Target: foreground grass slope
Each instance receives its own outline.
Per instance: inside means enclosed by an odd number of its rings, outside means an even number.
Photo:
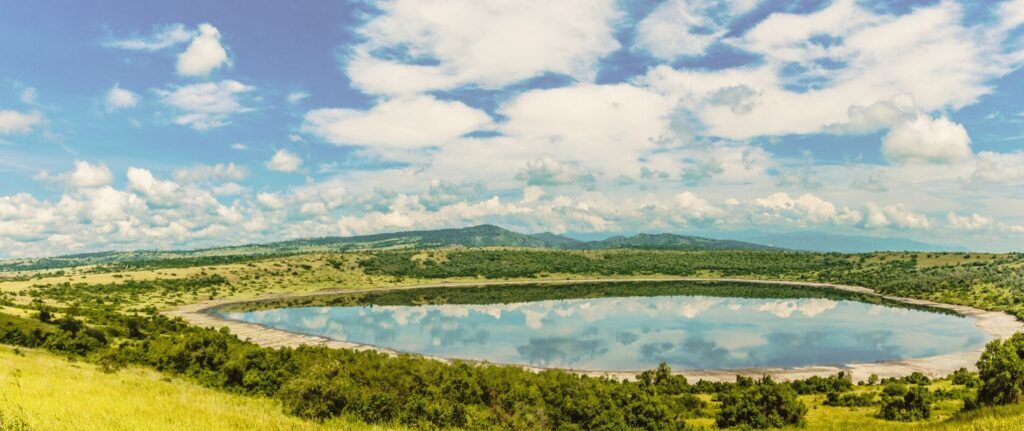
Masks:
[[[20,418],[34,430],[70,431],[85,430],[250,430],[259,429],[282,430],[382,430],[386,428],[338,420],[322,423],[303,420],[283,414],[279,404],[268,398],[237,395],[202,387],[191,382],[166,376],[150,369],[131,367],[112,373],[103,372],[90,363],[70,362],[64,358],[32,349],[23,349],[17,352],[12,348],[0,345],[0,409],[5,416]]]

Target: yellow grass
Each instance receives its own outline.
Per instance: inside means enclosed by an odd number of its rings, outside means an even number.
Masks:
[[[24,350],[17,356],[11,347],[0,346],[0,410],[7,416],[21,417],[35,430],[58,431],[69,430],[139,431],[160,430],[382,430],[387,428],[363,425],[339,420],[322,424],[303,420],[286,415],[273,399],[237,395],[202,387],[190,382],[168,378],[155,371],[138,368],[129,368],[113,374],[103,373],[90,364],[77,363],[40,351]]]

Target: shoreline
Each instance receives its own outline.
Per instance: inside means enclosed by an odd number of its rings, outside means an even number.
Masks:
[[[1024,329],[1024,323],[1003,312],[984,310],[972,307],[880,294],[869,288],[858,286],[811,282],[726,278],[681,277],[642,278],[608,278],[553,280],[497,281],[439,283],[359,289],[334,289],[302,293],[281,293],[246,299],[218,299],[184,305],[161,313],[169,317],[179,317],[194,326],[219,328],[226,327],[240,339],[249,341],[263,347],[277,348],[304,345],[316,345],[360,351],[374,351],[390,355],[401,354],[392,350],[370,345],[335,340],[281,330],[215,316],[209,310],[228,304],[276,300],[289,298],[445,287],[479,287],[505,285],[548,285],[623,282],[723,282],[827,288],[865,294],[903,303],[944,309],[953,311],[973,320],[976,327],[993,339],[1004,338]],[[692,381],[734,381],[737,375],[752,377],[770,376],[779,381],[799,380],[814,376],[824,377],[844,371],[852,375],[854,381],[864,381],[873,373],[882,378],[906,376],[914,372],[920,372],[932,378],[945,376],[962,367],[973,370],[985,347],[977,349],[928,357],[867,363],[776,368],[676,370],[672,374],[681,375]],[[506,366],[514,366],[533,371],[556,369],[583,375],[627,379],[634,378],[640,371],[589,370],[538,367],[519,364],[492,364]],[[455,359],[434,356],[411,354],[449,363]],[[485,363],[471,360],[460,360],[471,363]]]

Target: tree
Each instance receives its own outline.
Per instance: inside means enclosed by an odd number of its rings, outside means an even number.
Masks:
[[[1005,340],[995,340],[989,343],[978,362],[979,376],[981,380],[981,387],[978,393],[978,402],[983,405],[1000,405],[1017,403],[1024,400],[1024,333],[1018,333]]]

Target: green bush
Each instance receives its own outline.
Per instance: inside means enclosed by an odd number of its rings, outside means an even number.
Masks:
[[[797,398],[797,393],[789,385],[775,383],[768,377],[749,386],[738,385],[731,390],[720,395],[719,400],[722,405],[716,419],[716,424],[720,427],[726,427],[743,426],[760,429],[792,425],[801,426],[804,422],[804,418],[807,412],[807,406]]]
[[[878,416],[883,419],[897,421],[913,421],[926,419],[930,417],[933,397],[926,387],[920,386],[914,386],[909,389],[905,386],[900,384],[889,384],[884,388],[881,400],[882,404]]]

